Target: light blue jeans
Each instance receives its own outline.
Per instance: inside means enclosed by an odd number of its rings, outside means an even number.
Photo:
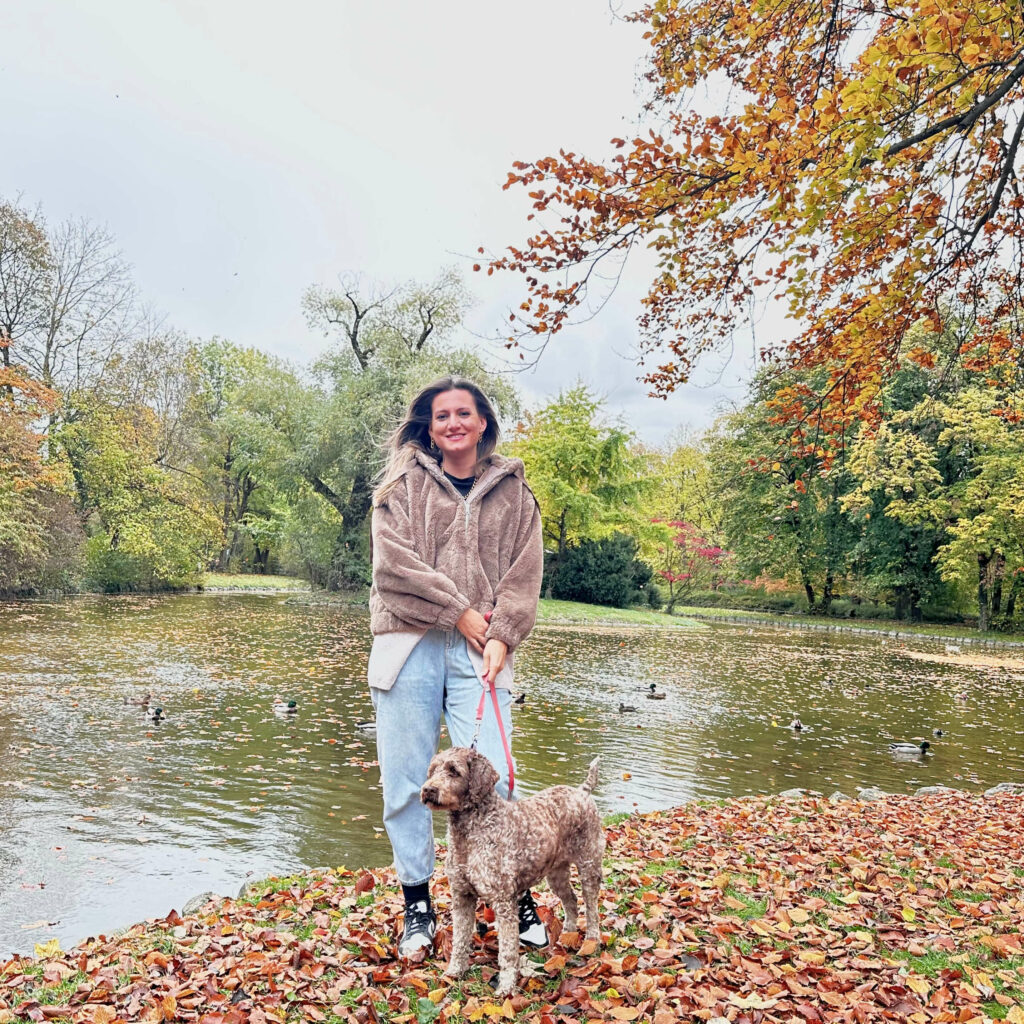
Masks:
[[[466,641],[460,632],[431,629],[420,639],[389,691],[370,688],[376,715],[376,735],[384,804],[383,821],[393,849],[396,870],[400,883],[411,886],[430,880],[436,862],[432,812],[420,802],[419,791],[427,777],[429,764],[438,747],[442,714],[453,746],[471,746],[476,725],[475,716],[483,688],[468,656]],[[500,796],[508,798],[508,767],[489,690],[476,749],[488,757],[501,777],[495,788]],[[496,690],[505,731],[511,744],[511,692],[505,688]]]

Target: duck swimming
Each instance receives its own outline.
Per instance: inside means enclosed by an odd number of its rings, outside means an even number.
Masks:
[[[635,712],[638,710],[637,707],[625,704],[620,701],[618,710],[620,714],[622,713]]]
[[[295,700],[283,701],[277,698],[273,705],[273,711],[278,714],[294,714],[298,712],[297,702]]]
[[[355,723],[355,728],[361,731],[368,732],[375,732],[377,727],[375,720],[357,720]]]
[[[126,695],[122,697],[123,704],[133,706],[148,707],[148,706],[152,698],[152,693],[146,693],[144,696],[135,698],[129,697]]]
[[[165,720],[163,715],[163,711],[162,707],[158,706],[150,710],[147,710],[146,717],[152,722],[157,723]]]
[[[790,724],[789,728],[794,731],[799,732],[805,728],[799,718],[794,718]]]
[[[652,700],[661,700],[666,699],[667,694],[656,690],[656,684],[652,682],[649,687],[649,691],[646,695],[647,699]]]
[[[914,755],[919,755],[923,754],[930,748],[931,744],[927,741],[923,741],[919,744],[907,742],[893,742],[889,744],[889,749],[892,754]]]

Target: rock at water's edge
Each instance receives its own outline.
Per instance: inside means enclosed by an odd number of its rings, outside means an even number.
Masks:
[[[1001,794],[1007,794],[1019,796],[1024,796],[1024,783],[1019,783],[1003,782],[985,791],[984,796],[989,797]]]

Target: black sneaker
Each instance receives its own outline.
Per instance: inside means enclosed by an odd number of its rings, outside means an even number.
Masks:
[[[520,943],[530,948],[540,948],[548,945],[549,939],[546,927],[539,917],[531,891],[527,890],[520,898],[518,902],[519,934]]]
[[[403,934],[398,944],[398,953],[401,958],[408,958],[420,950],[432,947],[436,930],[436,915],[427,899],[405,905]]]

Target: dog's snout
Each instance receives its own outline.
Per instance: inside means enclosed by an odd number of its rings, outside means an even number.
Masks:
[[[426,785],[421,788],[420,797],[422,803],[437,803],[438,797],[438,792],[435,786],[426,786]]]

